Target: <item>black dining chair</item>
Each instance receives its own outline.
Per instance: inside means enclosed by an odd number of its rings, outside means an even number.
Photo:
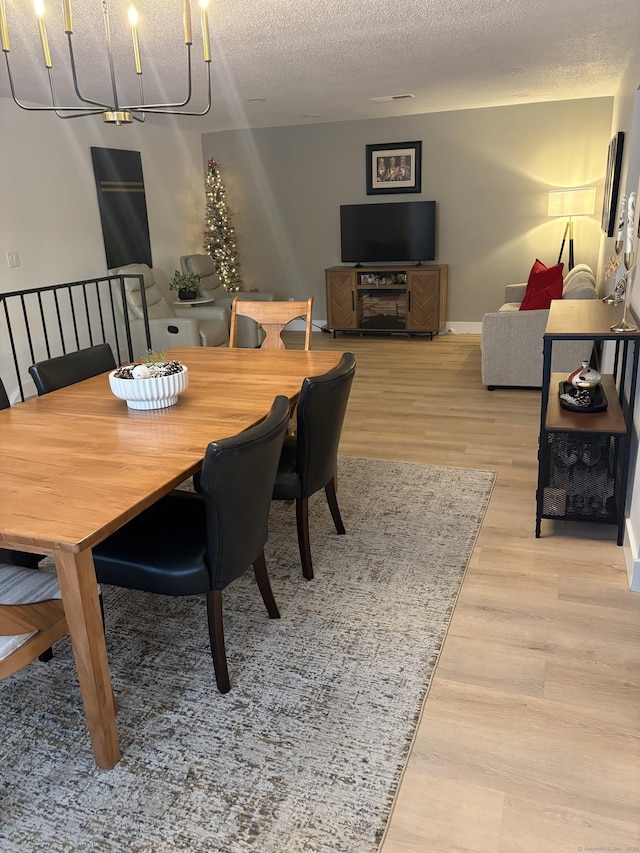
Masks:
[[[165,595],[180,596],[205,594],[206,599],[210,644],[218,689],[225,694],[230,688],[223,629],[222,591],[252,564],[258,586],[271,619],[280,616],[269,582],[264,554],[268,531],[268,517],[274,480],[289,415],[289,400],[278,395],[266,419],[233,437],[210,443],[207,448],[200,478],[201,494],[174,490],[92,549],[98,582]]]
[[[353,353],[344,353],[338,366],[323,375],[305,378],[298,398],[295,435],[286,435],[272,495],[275,500],[295,501],[298,540],[303,576],[309,580],[314,577],[311,554],[309,534],[308,498],[324,487],[330,511],[338,534],[344,534],[345,530],[338,506],[336,491],[336,478],[338,445],[356,365]]]
[[[10,407],[10,401],[4,385],[0,378],[0,410],[6,409]]]
[[[73,384],[116,368],[116,364],[111,347],[108,343],[104,343],[38,362],[29,367],[29,372],[34,382],[39,396]]]

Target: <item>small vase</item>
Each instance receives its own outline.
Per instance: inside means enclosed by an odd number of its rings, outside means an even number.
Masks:
[[[580,367],[568,375],[567,382],[577,388],[591,388],[597,386],[601,381],[601,374],[589,365],[588,361],[583,361]]]
[[[192,301],[198,298],[198,294],[197,290],[192,290],[182,288],[178,290],[178,299],[185,301]]]

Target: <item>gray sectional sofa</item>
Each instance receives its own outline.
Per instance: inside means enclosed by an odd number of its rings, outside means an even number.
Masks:
[[[482,329],[482,380],[489,390],[499,387],[541,387],[543,337],[549,313],[548,309],[518,311],[527,287],[526,283],[507,285],[505,289],[505,303],[495,312],[484,315]],[[592,268],[585,264],[578,264],[564,276],[562,299],[598,299]],[[554,343],[552,370],[567,373],[579,366],[581,361],[590,359],[593,343],[585,341],[567,341]]]

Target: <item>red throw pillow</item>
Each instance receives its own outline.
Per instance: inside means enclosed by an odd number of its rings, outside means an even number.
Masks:
[[[548,309],[552,299],[558,299],[562,297],[563,281],[563,264],[560,263],[548,268],[542,263],[537,258],[530,272],[526,292],[519,309],[521,311],[525,310]]]

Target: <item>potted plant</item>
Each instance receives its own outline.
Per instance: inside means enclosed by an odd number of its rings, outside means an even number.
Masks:
[[[198,298],[198,287],[200,283],[200,275],[192,272],[180,272],[176,269],[168,287],[172,290],[178,292],[178,299],[188,301]]]

